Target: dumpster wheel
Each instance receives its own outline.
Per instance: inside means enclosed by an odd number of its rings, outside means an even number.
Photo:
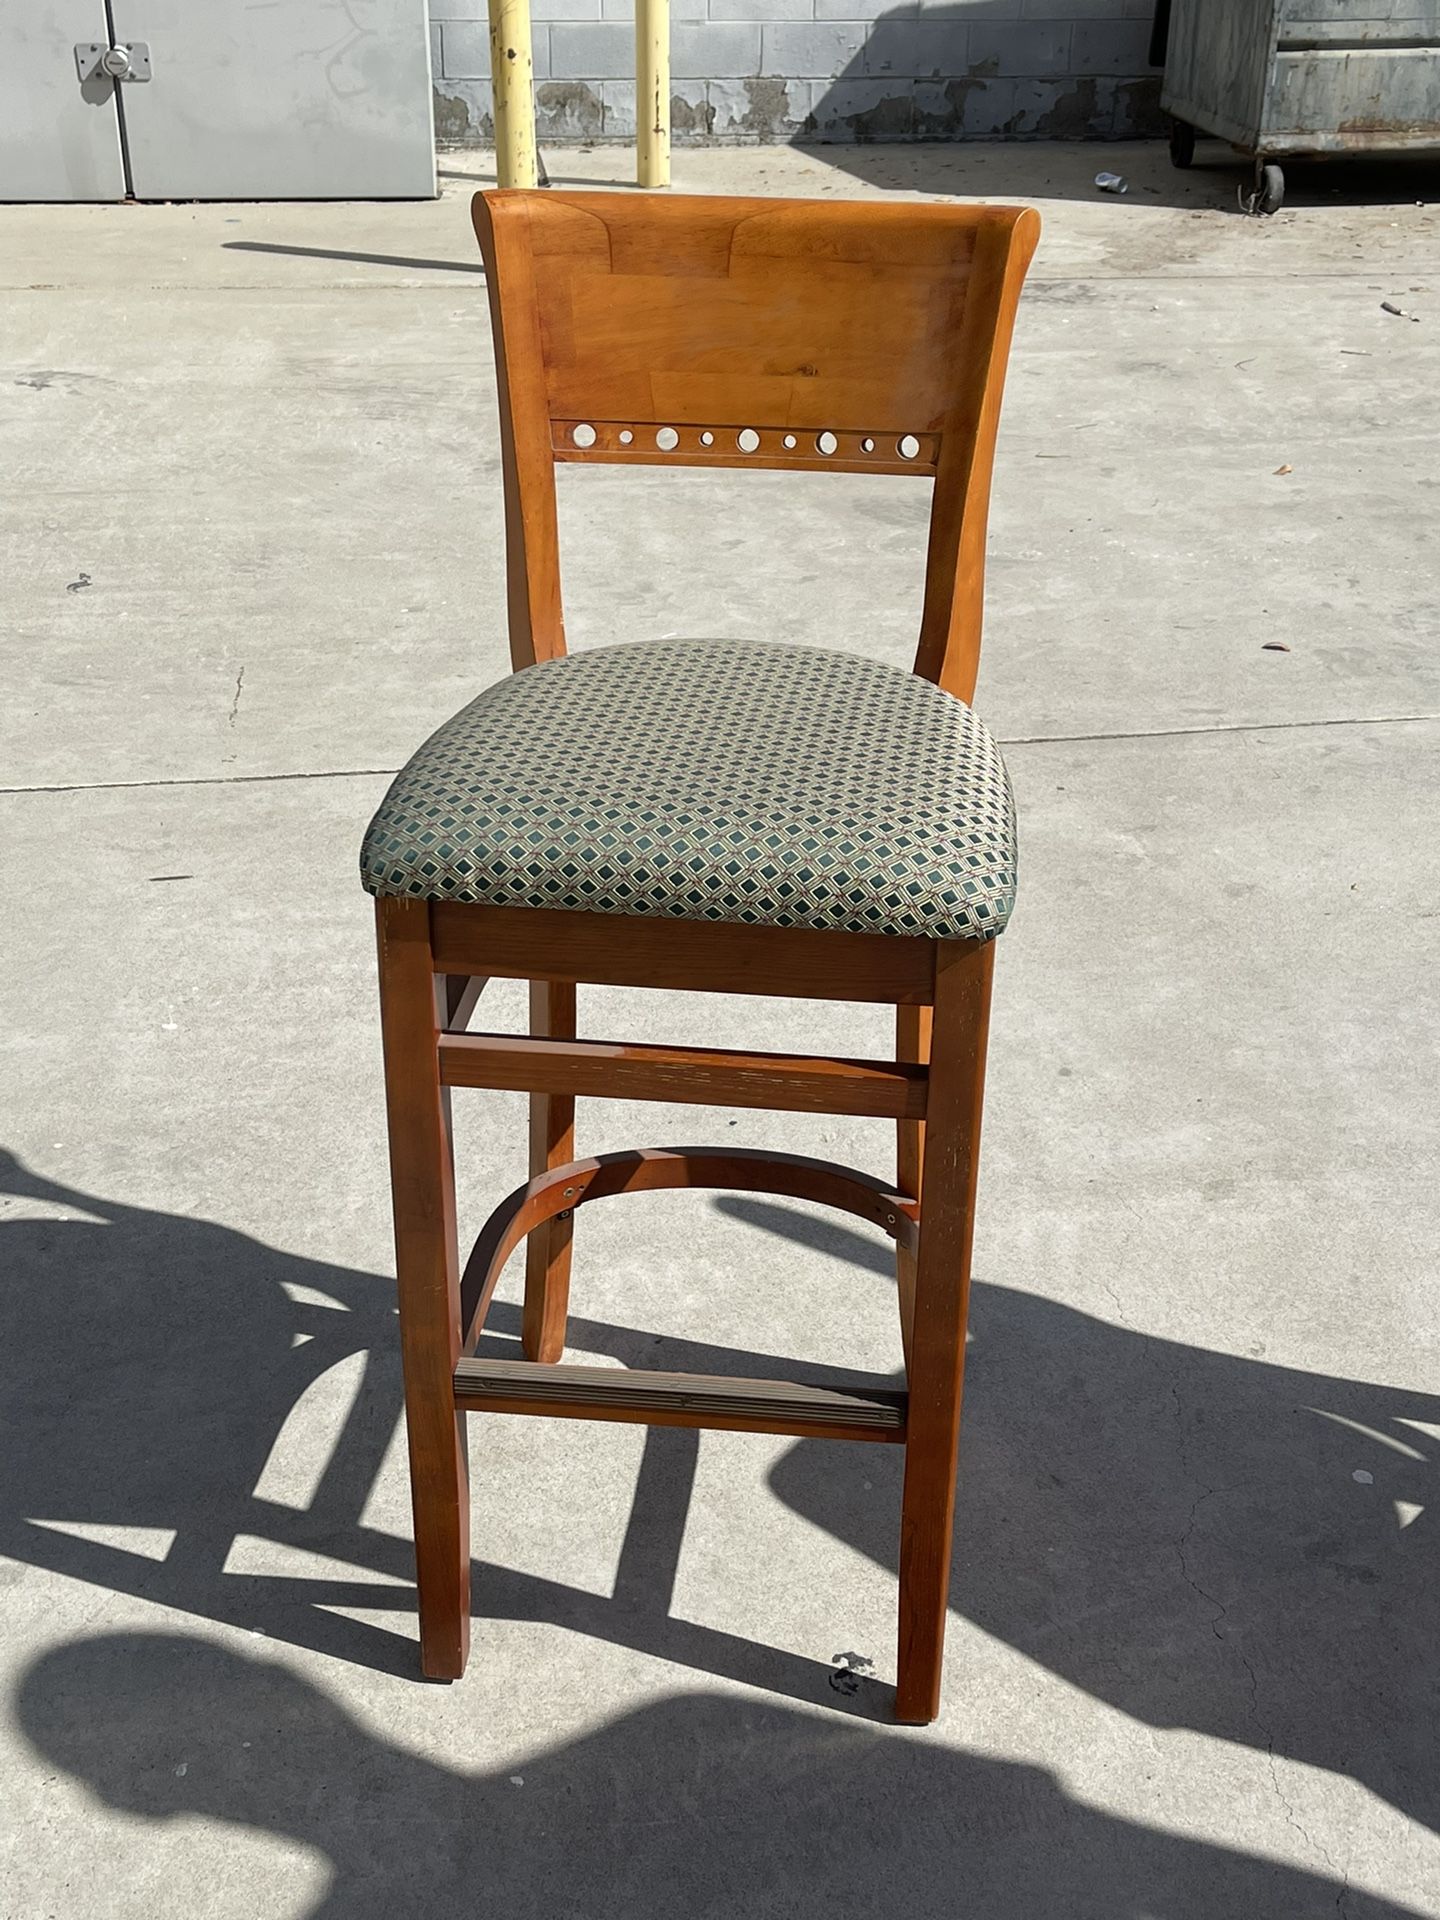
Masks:
[[[1245,212],[1254,215],[1274,215],[1283,204],[1285,187],[1284,172],[1278,164],[1257,159],[1255,163],[1253,192],[1247,197],[1242,194],[1242,206]]]

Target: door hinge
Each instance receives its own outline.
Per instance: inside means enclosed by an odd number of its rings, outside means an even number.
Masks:
[[[128,82],[148,82],[152,76],[150,48],[147,42],[135,41],[112,45],[105,43],[77,43],[74,50],[78,74],[82,82],[92,79],[109,79]]]

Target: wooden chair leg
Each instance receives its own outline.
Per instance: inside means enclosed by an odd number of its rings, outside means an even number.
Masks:
[[[522,1349],[528,1360],[555,1363],[562,1357],[565,1341],[572,1256],[573,1218],[569,1213],[546,1221],[532,1232],[527,1243],[525,1293],[522,1320]],[[530,1172],[532,1177],[575,1159],[574,1095],[536,1093],[530,1096]],[[576,985],[568,982],[533,981],[530,985],[530,1031],[536,1037],[571,1038],[576,1037]]]
[[[464,1417],[455,1407],[452,1376],[460,1351],[459,1265],[448,1091],[439,1079],[438,1034],[446,1012],[446,983],[436,977],[431,956],[428,905],[422,901],[379,897],[377,907],[381,1009],[396,1246],[400,1331],[414,1524],[422,1671],[437,1680],[459,1678],[467,1661],[470,1627],[469,1499]]]
[[[908,1366],[909,1395],[900,1551],[900,1615],[896,1717],[918,1725],[934,1719],[939,1707],[948,1595],[971,1252],[994,945],[945,944],[938,950],[929,1090],[921,1172],[923,1195]]]
[[[896,1056],[900,1063],[929,1064],[931,1050],[932,1010],[929,1006],[899,1006],[897,1010]],[[920,1120],[902,1120],[897,1123],[897,1182],[900,1192],[918,1199],[921,1195],[925,1126]],[[909,1367],[914,1306],[916,1265],[914,1251],[897,1245],[897,1285],[904,1361]]]

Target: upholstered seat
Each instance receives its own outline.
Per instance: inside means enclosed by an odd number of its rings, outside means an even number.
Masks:
[[[613,646],[536,664],[491,687],[434,733],[398,775],[371,823],[362,852],[363,883],[372,894],[779,926],[987,940],[1002,931],[1013,905],[1016,865],[1014,814],[1004,764],[989,731],[967,706],[906,670],[840,652],[763,642],[675,639]]]

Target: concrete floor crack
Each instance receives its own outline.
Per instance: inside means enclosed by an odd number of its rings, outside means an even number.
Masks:
[[[1258,1680],[1253,1664],[1243,1651],[1236,1649],[1248,1679],[1250,1717],[1265,1744],[1265,1752],[1272,1790],[1284,1813],[1286,1822],[1340,1884],[1336,1897],[1336,1907],[1343,1920],[1348,1920],[1350,1883],[1348,1867],[1342,1870],[1326,1846],[1301,1823],[1292,1802],[1282,1788],[1276,1758],[1274,1732],[1260,1712]]]

